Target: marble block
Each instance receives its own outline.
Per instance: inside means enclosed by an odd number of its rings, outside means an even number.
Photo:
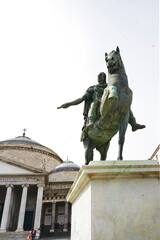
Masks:
[[[81,168],[67,196],[67,201],[72,202],[71,240],[160,240],[160,235],[159,226],[160,220],[159,201],[160,197],[159,172],[160,169],[158,161],[153,160],[133,161],[96,161],[90,162],[90,164]]]

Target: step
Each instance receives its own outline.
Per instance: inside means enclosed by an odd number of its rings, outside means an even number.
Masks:
[[[5,232],[0,232],[0,240],[22,240],[27,239],[27,236],[29,232],[27,231],[23,232],[19,232],[21,233],[13,232],[6,232],[4,233]]]

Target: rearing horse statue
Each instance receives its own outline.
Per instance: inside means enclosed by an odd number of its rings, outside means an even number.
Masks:
[[[115,134],[119,131],[119,149],[118,156],[117,160],[124,160],[122,155],[126,129],[127,129],[128,121],[132,126],[132,131],[136,131],[137,129],[141,129],[145,127],[145,125],[141,125],[136,123],[133,114],[130,109],[132,101],[132,92],[128,85],[128,81],[123,62],[122,61],[119,48],[115,49],[109,54],[105,53],[105,59],[108,71],[108,86],[106,83],[106,77],[105,73],[100,73],[98,76],[98,80],[99,84],[90,87],[82,97],[70,102],[63,104],[57,108],[67,108],[71,106],[79,104],[87,100],[89,104],[89,110],[84,110],[85,122],[82,131],[81,139],[83,142],[85,150],[85,164],[89,164],[89,162],[93,160],[93,153],[94,149],[98,150],[100,154],[102,160],[106,160],[108,150],[110,141]],[[100,98],[95,96],[95,92],[91,91],[97,89],[97,94],[100,94]],[[128,117],[132,118],[132,125]],[[92,92],[93,94],[92,96],[88,95]],[[91,121],[91,117],[93,121],[93,116],[94,118],[94,122]],[[94,101],[93,95],[96,99]],[[96,114],[96,118],[94,115]]]
[[[132,92],[128,85],[128,81],[123,62],[122,61],[119,48],[117,47],[116,51],[113,50],[110,54],[105,53],[105,59],[108,71],[108,86],[104,90],[103,95],[101,99],[100,110],[100,116],[98,121],[94,125],[92,129],[88,129],[87,137],[83,141],[85,149],[85,153],[86,163],[87,165],[93,158],[93,149],[95,148],[99,151],[101,156],[101,160],[106,160],[107,152],[109,147],[110,141],[115,134],[119,131],[119,149],[118,156],[117,160],[122,160],[123,158],[122,154],[125,137],[125,134],[127,127],[129,119],[130,108],[132,101]]]

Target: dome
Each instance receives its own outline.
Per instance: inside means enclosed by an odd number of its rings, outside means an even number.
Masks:
[[[75,171],[73,170],[79,171],[80,167],[71,161],[65,161],[59,165],[54,169],[53,168],[52,172],[67,171],[73,171],[71,170]]]
[[[18,164],[18,163],[22,166],[34,167],[36,169],[42,170],[43,172],[46,171],[46,172],[50,171],[58,165],[62,163],[63,162],[61,158],[52,150],[33,140],[23,134],[23,136],[20,136],[0,142],[0,156],[1,160],[3,158],[13,163]]]
[[[50,172],[49,173],[49,182],[73,182],[80,168],[80,167],[71,161],[65,161],[56,167]]]
[[[22,143],[33,144],[41,146],[45,147],[44,146],[35,141],[30,139],[29,137],[23,136],[19,136],[11,139],[10,139],[2,141],[0,143],[10,143],[8,142],[13,143],[15,142],[16,143]]]

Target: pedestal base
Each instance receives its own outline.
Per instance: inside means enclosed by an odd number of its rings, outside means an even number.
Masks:
[[[146,161],[104,161],[92,162],[87,166],[82,167],[67,197],[67,200],[72,203],[72,217],[71,240],[80,240],[84,239],[89,240],[137,240],[147,240],[151,239],[158,240],[160,239],[159,226],[159,167],[158,161],[148,160]]]

